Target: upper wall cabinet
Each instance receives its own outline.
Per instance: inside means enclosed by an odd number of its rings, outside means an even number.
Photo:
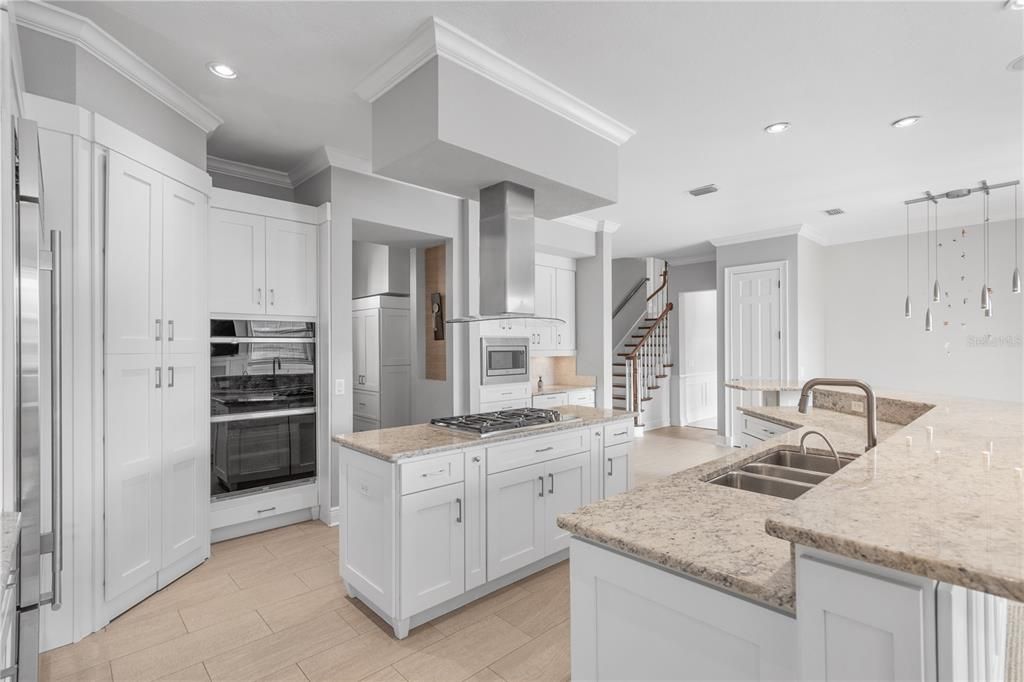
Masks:
[[[215,207],[211,212],[209,244],[210,252],[210,309],[213,316],[237,315],[311,318],[317,316],[317,227],[310,223]]]
[[[575,271],[567,268],[538,264],[535,269],[535,314],[539,317],[556,317],[566,321],[565,325],[553,325],[547,322],[538,322],[532,325],[530,331],[531,351],[576,351],[575,336],[576,298]]]

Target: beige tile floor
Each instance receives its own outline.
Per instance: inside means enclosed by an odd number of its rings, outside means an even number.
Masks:
[[[406,640],[396,641],[387,625],[358,602],[347,597],[338,577],[338,531],[317,522],[308,522],[213,545],[211,560],[116,619],[105,629],[73,644],[42,655],[41,678],[45,680],[397,680],[564,680],[569,678],[569,607],[568,562],[563,562],[412,631]],[[649,432],[635,443],[634,482],[640,484],[699,463],[726,451],[713,444],[713,431],[669,428]]]

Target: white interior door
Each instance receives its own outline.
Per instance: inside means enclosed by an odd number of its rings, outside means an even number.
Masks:
[[[726,380],[782,380],[785,373],[785,346],[783,336],[786,323],[786,263],[768,263],[767,264],[727,268],[727,311],[726,351],[727,357]],[[733,427],[729,434],[735,433],[736,407],[761,400],[761,392],[727,390],[727,419]]]
[[[207,200],[203,194],[169,178],[163,178],[163,269],[164,351],[168,353],[209,353],[208,346],[207,286],[206,237]]]
[[[403,496],[401,500],[401,607],[402,617],[408,617],[462,594],[465,589],[465,506],[464,487],[461,482],[451,485]]]
[[[604,450],[602,478],[604,482],[604,498],[619,494],[628,490],[630,486],[629,453],[633,443],[622,443],[617,445],[607,446]]]
[[[546,490],[545,467],[543,463],[488,475],[487,488],[488,564],[487,577],[491,580],[545,557],[544,536],[544,502],[542,498]]]
[[[161,304],[161,239],[163,176],[149,168],[111,151],[108,160],[106,254],[108,266],[105,270],[106,322],[105,347],[107,353],[154,353],[159,351],[159,341],[163,336]]]
[[[547,491],[544,499],[545,507],[545,552],[550,554],[568,547],[571,533],[557,526],[557,517],[561,514],[570,513],[591,502],[590,487],[590,458],[589,451],[547,462],[545,480]]]
[[[268,289],[267,314],[312,317],[317,315],[317,297],[316,262],[317,240],[316,226],[273,218],[267,218],[267,283]]]
[[[161,408],[164,378],[158,355],[107,355],[105,366],[105,569],[105,598],[111,601],[148,578],[154,578],[160,567],[161,547]]]
[[[210,438],[208,408],[208,356],[204,354],[175,354],[165,356],[165,384],[162,390],[162,552],[161,567],[167,567],[192,554],[196,555],[195,565],[201,563],[206,556],[195,553],[209,542],[209,476]]]
[[[225,315],[241,315],[264,314],[266,310],[266,218],[259,216],[220,209],[211,209],[210,214],[208,265],[209,309],[211,313]]]

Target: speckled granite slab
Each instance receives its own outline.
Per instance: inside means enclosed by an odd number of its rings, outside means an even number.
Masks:
[[[778,435],[757,448],[737,449],[728,455],[559,517],[558,524],[573,534],[696,578],[789,613],[795,609],[791,544],[766,534],[765,519],[791,508],[793,501],[711,484],[707,481],[733,468],[761,457],[781,445],[798,445],[802,429]],[[804,425],[827,432],[840,452],[859,453],[866,447],[864,419],[818,409],[801,416],[794,407],[759,408],[751,414],[793,427]],[[892,433],[900,427],[885,423],[883,433]]]
[[[576,406],[561,406],[557,408],[564,416],[576,418],[566,421],[558,422],[542,428],[505,432],[484,438],[423,424],[347,434],[334,435],[333,441],[347,448],[387,461],[397,461],[401,459],[483,444],[487,445],[541,435],[562,430],[573,429],[628,419],[634,416],[632,412]]]
[[[788,391],[786,392],[794,391],[798,392],[802,390],[802,382],[797,382],[774,380],[732,380],[724,382],[724,387],[745,391],[764,391],[769,392]]]
[[[767,533],[782,539],[899,570],[1024,602],[1024,406],[1014,402],[927,398],[935,407],[880,442],[879,446],[791,504],[767,515]],[[915,396],[896,396],[912,402]]]
[[[12,567],[17,560],[16,552],[20,536],[20,528],[21,514],[17,512],[2,512],[0,516],[0,578],[6,579]]]

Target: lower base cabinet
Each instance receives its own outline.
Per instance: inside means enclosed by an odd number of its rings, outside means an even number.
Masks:
[[[400,592],[401,596],[401,616],[405,618],[462,594],[466,587],[465,556],[465,527],[464,486],[462,482],[402,496],[400,518],[401,530],[401,556],[417,557],[414,562],[404,562],[401,566]]]
[[[560,559],[569,547],[570,535],[557,526],[557,518],[597,499],[605,488],[615,491],[627,488],[629,440],[616,444],[611,458],[620,473],[608,487],[594,466],[604,453],[599,444],[595,451],[593,433],[605,433],[601,426],[556,432],[520,440],[411,458],[393,463],[341,447],[342,530],[342,576],[349,594],[360,599],[394,627],[397,638],[405,638],[409,628],[439,616]],[[627,421],[615,424],[616,433],[627,433]]]

